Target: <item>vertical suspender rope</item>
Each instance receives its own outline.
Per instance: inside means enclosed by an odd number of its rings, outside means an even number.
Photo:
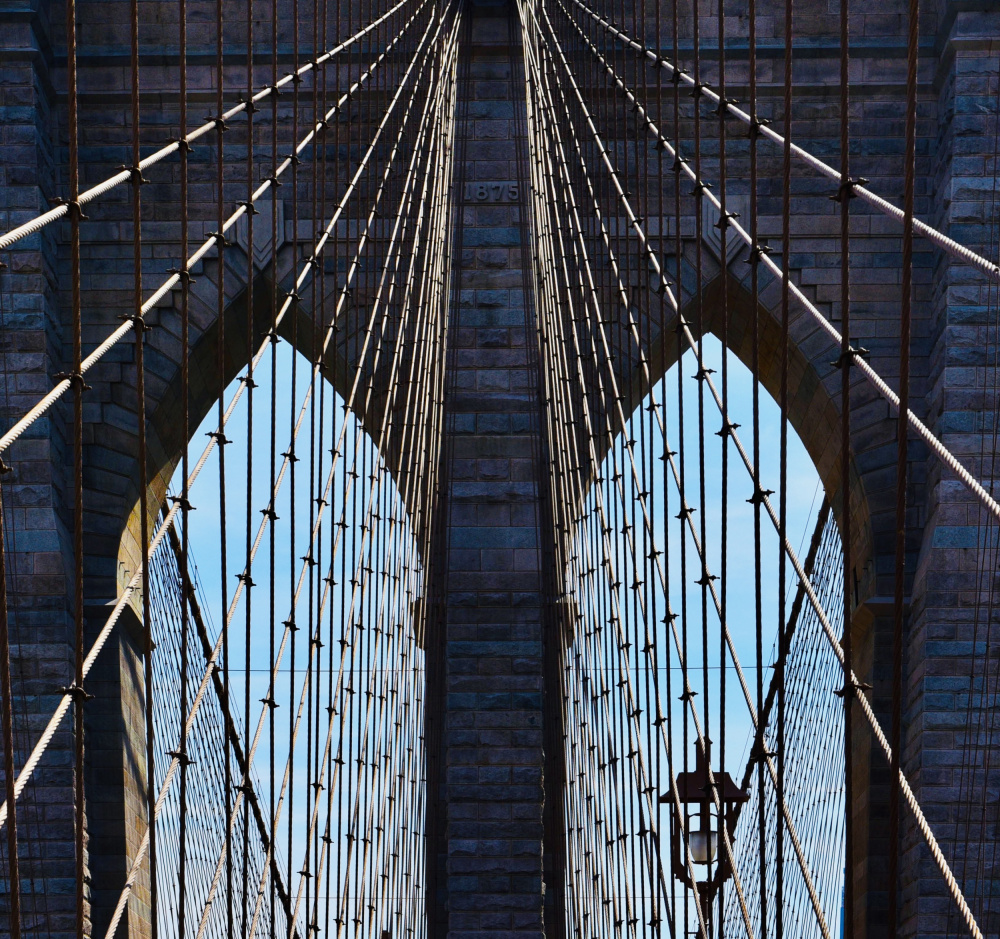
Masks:
[[[892,751],[889,805],[888,922],[890,939],[895,939],[898,927],[898,877],[900,846],[900,784],[902,737],[904,592],[906,569],[907,444],[909,426],[907,420],[897,420],[897,448],[894,595],[893,606],[892,699],[890,746]],[[900,414],[909,410],[910,358],[914,225],[915,154],[919,20],[919,0],[909,0],[908,10],[906,111],[904,169],[904,212],[902,244],[900,340],[899,356],[900,368],[899,386]]]
[[[148,557],[150,538],[149,534],[144,355],[144,335],[147,329],[142,312],[141,187],[143,182],[140,160],[139,41],[139,19],[138,0],[130,0],[131,30],[131,165],[133,245],[133,309],[132,320],[135,334],[136,412],[138,442],[140,539],[141,558]],[[152,939],[157,938],[157,867],[155,809],[156,791],[152,620],[151,622],[149,563],[142,563],[142,619],[144,642],[144,675],[146,759],[146,804],[149,839],[149,878]]]
[[[10,661],[10,640],[7,593],[5,526],[2,491],[0,487],[0,718],[4,744],[4,766],[6,801],[8,807],[7,834],[9,895],[10,899],[9,920],[12,939],[21,939],[22,929],[16,802],[14,794],[15,774],[14,770],[13,701]]]
[[[74,615],[75,625],[73,693],[74,705],[74,790],[76,935],[80,939],[84,938],[85,864],[84,693],[83,689],[84,635],[83,540],[83,402],[81,268],[79,181],[76,18],[76,0],[66,0],[66,11],[68,143],[69,147],[69,194],[67,207],[70,223],[71,283],[71,303],[73,358],[71,377],[73,389],[73,487]]]
[[[723,423],[719,433],[721,444],[720,518],[719,623],[719,776],[724,779],[726,771],[727,651],[726,645],[728,582],[728,536],[729,456],[728,397],[729,387],[729,327],[727,178],[727,123],[725,110],[720,107],[717,113],[719,129],[719,183],[720,217],[718,222],[720,245],[721,324],[720,337],[722,347],[721,378],[723,409]],[[726,99],[726,22],[724,1],[720,0],[718,7],[718,77],[721,100]],[[721,877],[718,889],[718,939],[725,939],[725,879]],[[729,804],[723,799],[719,821],[720,830],[728,824]]]
[[[756,0],[748,0],[749,50],[749,105],[751,119],[749,137],[749,194],[751,242],[748,259],[750,266],[752,316],[752,456],[754,477],[753,512],[756,676],[756,710],[760,715],[763,705],[763,645],[761,545],[761,506],[763,494],[760,484],[760,377],[759,263],[762,253],[759,237],[758,198],[757,190],[758,176],[757,143],[761,124],[757,110]],[[766,839],[765,732],[764,724],[758,723],[755,744],[757,765],[758,859],[761,886],[767,871]],[[759,889],[760,929],[761,939],[768,939],[767,890]]]
[[[250,710],[252,590],[254,583],[250,575],[253,528],[254,391],[256,384],[253,379],[254,333],[255,215],[259,213],[252,201],[254,189],[254,114],[257,110],[252,100],[254,84],[254,17],[253,0],[246,0],[246,87],[247,109],[245,165],[247,244],[245,300],[246,304],[246,339],[247,369],[245,377],[247,408],[246,436],[247,440],[246,463],[245,534],[245,571],[241,576],[245,593],[244,656],[244,689],[243,716],[244,730],[243,753],[250,754]],[[243,824],[241,853],[241,896],[245,899],[241,906],[240,933],[246,937],[248,905],[245,901],[247,895],[249,877],[250,799],[244,798]],[[239,787],[248,787],[250,767],[248,763],[245,774],[241,774]]]
[[[224,13],[223,0],[216,0],[216,104],[217,116],[216,153],[217,247],[218,265],[216,283],[217,352],[216,356],[217,386],[217,425],[219,429],[215,431],[219,452],[220,557],[219,561],[222,635],[223,681],[222,719],[224,724],[220,741],[224,765],[222,802],[223,818],[229,818],[232,790],[232,773],[226,729],[231,725],[230,668],[230,634],[228,612],[228,539],[225,448],[228,441],[224,434],[224,395],[226,386],[225,323],[226,304],[225,289],[225,255],[226,241],[223,234],[225,165],[224,134],[226,127],[222,117],[224,86]],[[227,890],[226,934],[229,939],[233,936],[232,883],[232,832],[227,828],[225,835]]]
[[[178,729],[179,737],[175,754],[180,760],[177,900],[178,939],[186,939],[187,887],[188,764],[187,737],[184,726],[188,695],[189,623],[192,589],[189,560],[189,503],[190,391],[190,321],[189,310],[190,276],[188,270],[182,270],[180,306],[181,330],[181,381],[183,450],[181,460],[181,537],[180,542],[181,638]],[[188,258],[189,223],[188,214],[189,205],[187,123],[187,0],[178,0],[179,32],[179,59],[178,64],[179,94],[180,186],[180,234],[181,258]]]
[[[264,702],[268,708],[268,818],[270,822],[268,857],[272,871],[278,871],[274,861],[274,850],[277,835],[273,822],[273,810],[275,803],[276,689],[273,665],[276,653],[276,557],[277,545],[276,532],[277,508],[272,497],[269,536],[268,605],[268,628],[269,672],[267,692]],[[269,337],[271,345],[270,393],[269,492],[275,492],[277,455],[277,365],[278,343],[277,326],[278,304],[278,208],[277,178],[275,174],[271,190],[271,223],[270,228],[271,272],[270,320]],[[278,1],[270,0],[271,30],[271,83],[276,89],[278,72]],[[279,118],[278,95],[273,94],[271,104],[271,130],[270,151],[271,173],[276,174],[278,163],[278,122]],[[276,891],[272,872],[272,885],[268,898],[268,939],[276,939]],[[187,939],[182,934],[178,939]]]
[[[844,684],[843,688],[845,789],[845,876],[844,895],[845,917],[844,923],[845,939],[854,939],[855,926],[853,786],[853,702],[856,691],[853,678],[852,603],[853,572],[852,543],[853,533],[850,473],[851,465],[850,447],[851,369],[854,354],[850,337],[850,300],[849,211],[851,191],[849,143],[849,0],[840,0],[839,8],[840,24],[840,188],[838,196],[840,204],[840,296],[842,327],[840,366],[841,372],[841,462],[842,515],[841,522],[844,570],[843,583],[843,650]]]
[[[793,0],[785,0],[784,15],[785,50],[783,80],[783,102],[784,138],[782,172],[782,226],[781,337],[779,344],[781,363],[779,397],[780,419],[779,468],[778,581],[778,644],[776,670],[777,698],[777,728],[776,739],[777,763],[776,803],[779,808],[785,805],[786,683],[786,662],[789,651],[786,627],[787,589],[787,557],[784,547],[787,529],[787,477],[788,443],[790,272],[791,161],[793,39],[792,24]],[[780,810],[776,814],[775,873],[775,935],[780,939],[784,936],[784,860],[785,824]],[[759,712],[760,726],[765,729],[767,721],[764,712]]]
[[[4,750],[3,754],[6,804],[8,808],[7,828],[8,870],[9,895],[10,899],[9,920],[12,939],[21,939],[22,929],[20,886],[20,871],[18,854],[17,809],[14,789],[15,785],[13,719],[13,692],[11,679],[10,642],[7,587],[7,558],[2,487],[0,487],[0,731],[3,735]]]

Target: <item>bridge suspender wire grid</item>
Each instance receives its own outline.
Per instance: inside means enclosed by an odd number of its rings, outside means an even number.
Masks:
[[[499,263],[456,242],[468,168],[457,128],[475,123],[456,76],[487,34],[467,24],[505,18],[518,64],[500,77],[523,94],[505,111],[524,146],[508,194],[525,235],[514,277],[531,306],[539,426],[527,430],[542,470],[544,635],[545,825],[537,911],[497,912],[493,929],[573,936],[856,936],[882,925],[893,935],[997,935],[994,627],[997,237],[991,217],[983,245],[917,217],[924,51],[918,0],[900,8],[905,75],[893,198],[857,173],[852,70],[858,12],[845,0],[817,26],[788,1],[730,6],[645,0],[224,0],[110,4],[110,23],[66,0],[60,133],[51,207],[36,212],[8,199],[0,233],[0,325],[4,372],[0,518],[1,923],[12,937],[437,937],[442,921],[457,936],[463,889],[484,905],[517,877],[461,877],[454,855],[499,852],[498,842],[462,838],[469,807],[451,803],[450,733],[460,726],[452,684],[448,519],[455,484],[453,382],[465,283],[456,266]],[[973,535],[953,569],[966,659],[947,687],[961,698],[944,814],[921,750],[946,732],[912,716],[921,675],[906,650],[947,635],[912,599],[936,571],[919,561],[926,489],[945,491]],[[975,395],[978,447],[955,452],[925,395],[930,376],[910,358],[930,330],[927,310],[955,285],[985,311]],[[800,29],[825,29],[832,90],[796,80]],[[109,47],[121,85],[105,100],[94,67]],[[899,251],[890,279],[871,278],[870,258]],[[799,458],[813,463],[813,509],[802,499]],[[936,519],[931,542],[958,529]]]

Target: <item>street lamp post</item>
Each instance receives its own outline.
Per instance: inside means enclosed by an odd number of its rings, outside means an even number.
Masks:
[[[720,823],[712,791],[713,784],[718,793],[722,815],[721,824],[725,825],[731,843],[735,831],[736,815],[730,808],[749,799],[748,795],[737,786],[728,773],[717,771],[713,773],[714,785],[710,780],[706,754],[699,748],[696,754],[696,765],[693,771],[678,774],[676,778],[677,791],[680,807],[675,803],[673,792],[668,792],[660,797],[660,802],[671,804],[672,873],[675,878],[691,890],[695,885],[686,857],[686,847],[689,847],[694,864],[706,867],[706,878],[696,883],[704,920],[707,925],[711,907],[720,887],[734,873],[726,855],[719,856]],[[688,831],[685,840],[683,820],[679,815],[685,805],[697,806],[697,829]],[[695,813],[691,812],[688,820],[693,822]]]

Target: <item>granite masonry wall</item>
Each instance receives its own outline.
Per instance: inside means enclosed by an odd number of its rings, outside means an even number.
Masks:
[[[441,627],[435,638],[437,723],[428,829],[433,935],[559,934],[557,851],[544,813],[554,805],[558,735],[547,721],[547,673],[558,646],[546,577],[550,576],[541,406],[537,390],[535,329],[530,292],[520,39],[509,2],[466,3],[458,109],[455,244],[445,475],[439,515]],[[964,767],[969,717],[981,714],[986,631],[980,509],[923,447],[912,449],[905,768],[948,857],[981,897],[989,888],[997,819],[986,816],[986,849],[966,849],[968,770]],[[976,249],[995,252],[994,204],[1000,15],[986,6],[940,0],[922,5],[917,213]],[[70,678],[72,655],[66,465],[67,411],[57,406],[12,448],[2,490],[10,550],[19,759],[23,759]],[[920,243],[915,281],[913,406],[928,425],[981,477],[993,474],[996,330],[991,296],[980,279]],[[65,188],[65,46],[61,8],[27,0],[0,1],[0,230],[43,211]],[[89,711],[88,860],[97,929],[141,832],[142,775],[128,759],[143,731],[132,633],[124,629],[95,676],[106,701]],[[96,621],[134,562],[136,484],[133,352],[125,343],[92,371],[87,401],[87,597]],[[853,396],[856,587],[855,634],[877,712],[888,723],[896,424],[886,404],[857,378]],[[5,423],[29,408],[67,365],[68,256],[65,227],[53,226],[0,256]],[[891,199],[901,197],[906,15],[902,0],[888,0],[877,9],[856,9],[852,24],[852,131],[854,171]],[[70,739],[57,736],[28,794],[21,820],[27,922],[56,939],[73,934],[73,860]],[[95,183],[128,159],[127,2],[80,0],[82,178]],[[853,333],[891,385],[898,379],[899,237],[897,223],[859,208],[852,224]],[[831,161],[837,161],[837,3],[796,2],[796,140]],[[124,192],[94,206],[84,227],[84,306],[88,349],[110,332],[130,305],[130,213]],[[833,450],[839,414],[834,350],[805,316],[792,322],[799,400],[792,418],[841,514]],[[850,866],[860,897],[856,935],[878,936],[885,929],[886,773],[866,734],[858,734],[856,818],[864,835]],[[796,177],[792,275],[823,312],[839,320],[838,227],[828,181]],[[143,136],[148,145],[176,134],[176,4],[142,0]],[[161,496],[176,459],[177,308],[168,296],[148,337],[154,496]],[[903,895],[905,935],[953,936],[959,927],[928,854],[907,822]],[[144,189],[144,265],[149,278],[177,265],[177,164],[164,163]],[[759,1],[760,111],[779,120],[782,43],[780,4]],[[198,119],[213,107],[213,3],[192,2],[191,107]],[[214,228],[211,147],[192,154],[193,240]],[[762,149],[761,234],[774,240],[780,231],[780,152]],[[727,1],[731,95],[746,99],[746,5]],[[245,4],[226,2],[227,101],[244,89],[240,60]],[[210,361],[217,261],[200,268],[194,328]],[[228,316],[239,324],[247,259],[237,247],[226,252]],[[298,259],[289,242],[315,227],[304,215],[295,230],[285,189],[285,233],[273,275],[283,282]],[[747,357],[745,266],[739,266],[731,293],[731,335]],[[693,297],[693,220],[683,224],[686,295]],[[777,284],[763,281],[760,302],[771,329],[777,314]],[[730,163],[731,194],[746,193],[746,160]],[[287,16],[279,40],[282,71],[294,59]],[[718,327],[717,281],[704,288],[710,327]],[[716,36],[715,11],[702,2],[702,37]],[[246,357],[235,344],[227,358],[227,381]],[[146,935],[140,903],[124,931]],[[773,392],[776,357],[764,362],[762,380]],[[330,147],[331,184],[337,183],[339,155]],[[240,127],[226,134],[238,161]],[[690,36],[690,5],[683,6],[682,32]],[[207,377],[197,407],[212,404]],[[0,884],[0,921],[5,914],[7,888]]]

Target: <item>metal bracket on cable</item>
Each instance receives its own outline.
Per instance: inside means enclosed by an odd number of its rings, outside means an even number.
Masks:
[[[79,386],[81,391],[89,391],[93,388],[85,382],[82,372],[58,372],[53,376],[59,381],[65,380],[70,382],[71,387],[75,388]]]
[[[755,490],[754,495],[747,499],[746,502],[753,505],[757,505],[762,504],[765,498],[775,493],[771,490],[767,489],[763,489],[758,486]]]
[[[846,694],[850,693],[853,698],[859,691],[863,693],[872,690],[872,685],[864,682],[856,681],[851,681],[833,692],[838,697],[843,698]]]
[[[751,246],[747,256],[744,260],[744,263],[751,265],[759,264],[763,256],[771,254],[771,248],[766,242],[760,241]]]
[[[740,217],[740,213],[729,211],[721,212],[719,219],[712,226],[721,231],[728,229],[731,220]]]
[[[82,212],[82,204],[77,200],[69,200],[63,197],[56,196],[49,199],[49,203],[54,206],[65,206],[67,210],[67,215],[72,219],[83,220],[89,218]],[[123,166],[122,169],[128,169]]]
[[[61,693],[69,697],[77,702],[84,703],[94,698],[94,695],[86,692],[84,688],[74,683],[68,686],[64,686],[59,689]]]
[[[751,143],[755,143],[760,137],[762,128],[771,123],[770,119],[757,117],[749,124],[748,138]]]
[[[719,102],[715,110],[715,114],[722,120],[735,118],[730,112],[730,108],[739,105],[739,100],[735,98],[725,98],[719,97]]]
[[[852,344],[846,351],[842,351],[838,358],[829,363],[839,370],[845,366],[850,367],[856,364],[855,358],[867,358],[870,353],[868,349],[860,345],[856,346]]]
[[[185,283],[189,285],[195,282],[197,280],[186,267],[184,268],[171,268],[166,272],[172,275],[176,275],[181,283]]]
[[[144,315],[141,313],[123,314],[117,318],[125,322],[131,322],[136,329],[146,333],[150,331],[155,327],[151,324],[146,323]]]
[[[119,167],[119,171],[128,173],[130,181],[133,185],[143,185],[149,182],[146,178],[142,176],[142,170],[141,166],[129,166],[124,164]],[[69,207],[71,203],[67,202],[65,204]]]
[[[859,177],[856,179],[848,177],[847,179],[842,181],[838,187],[836,193],[830,196],[830,200],[840,203],[847,199],[855,198],[857,195],[854,191],[855,187],[868,185],[869,181],[866,177]]]

